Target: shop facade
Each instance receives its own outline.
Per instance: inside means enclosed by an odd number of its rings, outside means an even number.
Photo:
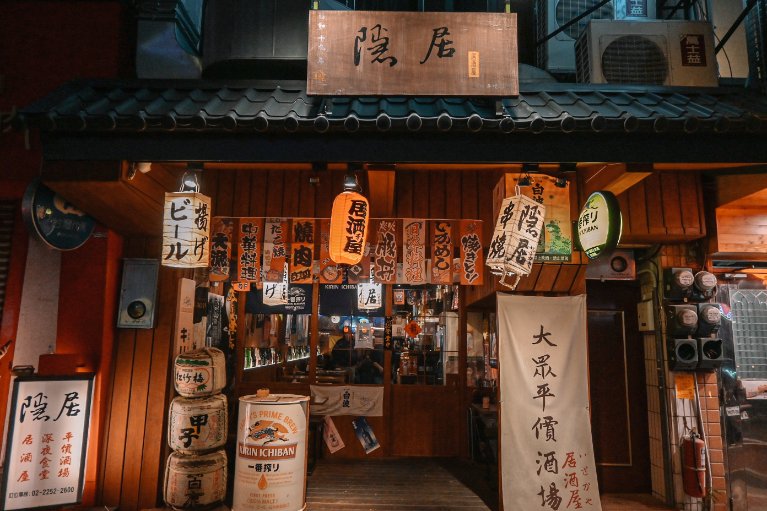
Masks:
[[[602,492],[650,493],[662,502],[702,510],[702,503],[683,495],[678,440],[690,425],[703,432],[710,452],[709,484],[717,496],[712,509],[744,509],[739,488],[760,487],[734,473],[736,461],[749,474],[742,438],[727,449],[732,422],[718,396],[725,385],[721,369],[709,368],[694,373],[672,370],[668,355],[667,307],[681,302],[667,292],[674,267],[715,273],[722,293],[762,285],[756,276],[724,280],[763,259],[757,235],[730,219],[750,216],[761,207],[763,182],[765,97],[744,90],[625,87],[522,82],[519,96],[496,101],[451,98],[319,97],[308,95],[302,81],[263,80],[258,82],[115,80],[72,82],[23,110],[23,126],[42,134],[41,182],[97,220],[104,234],[62,257],[54,366],[75,353],[78,370],[97,374],[86,502],[140,509],[159,505],[165,459],[168,406],[174,394],[172,377],[181,278],[222,297],[237,295],[227,339],[217,339],[231,357],[230,401],[268,386],[271,392],[311,395],[311,386],[364,386],[381,390],[382,414],[366,417],[381,447],[369,452],[356,438],[352,416],[333,416],[333,423],[346,447],[334,453],[318,441],[313,456],[359,459],[367,457],[470,457],[473,453],[474,405],[498,400],[496,294],[510,291],[485,269],[482,286],[459,283],[383,284],[379,308],[364,311],[338,288],[357,284],[320,277],[322,266],[303,290],[302,307],[269,309],[263,291],[230,292],[231,279],[213,280],[207,271],[159,267],[152,329],[115,328],[125,260],[160,259],[164,195],[176,191],[189,166],[198,173],[201,192],[211,198],[211,217],[230,219],[239,226],[247,219],[284,219],[291,228],[308,220],[315,228],[314,250],[319,254],[322,226],[349,173],[355,173],[369,199],[372,220],[395,220],[400,241],[405,219],[424,221],[429,233],[424,253],[434,266],[433,228],[438,222],[480,221],[486,255],[502,198],[512,195],[521,177],[532,177],[532,185],[562,179],[568,193],[568,221],[574,221],[591,192],[605,190],[617,195],[624,221],[620,248],[635,271],[616,280],[594,269],[598,264],[573,247],[568,258],[536,262],[512,293],[536,297],[588,295],[589,329],[604,338],[589,336],[592,430]],[[19,213],[16,218],[3,328],[8,332],[20,328],[8,311],[21,310],[26,238]],[[698,397],[686,400],[676,395],[679,374],[694,374]],[[400,330],[415,322],[419,332],[386,338],[387,319]],[[83,297],[94,318],[85,330],[75,313]],[[654,327],[642,326],[641,303],[649,311]],[[17,200],[31,178],[13,184]],[[452,244],[453,254],[460,262],[460,245]]]

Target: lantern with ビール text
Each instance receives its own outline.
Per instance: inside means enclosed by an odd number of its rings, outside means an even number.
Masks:
[[[199,193],[193,192],[165,193],[164,219],[163,224],[163,243],[161,265],[184,268],[207,267],[209,263],[209,253],[208,249],[210,233],[210,219],[211,203],[210,198]]]
[[[353,265],[359,263],[363,257],[369,218],[369,204],[367,199],[357,191],[358,187],[355,176],[347,176],[344,186],[345,190],[335,198],[333,205],[330,224],[329,247],[330,258],[337,264]]]

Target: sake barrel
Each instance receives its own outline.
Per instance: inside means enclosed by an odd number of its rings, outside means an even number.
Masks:
[[[222,394],[218,394],[209,397],[193,398],[175,397],[171,403],[169,410],[168,435],[168,444],[171,449],[187,453],[199,453],[222,447],[226,441],[228,424],[227,417],[227,398]]]
[[[169,456],[166,465],[164,488],[164,500],[166,504],[174,509],[183,510],[199,510],[211,508],[222,502],[226,496],[227,474],[227,458],[224,449],[207,454],[199,455],[174,452]]]
[[[239,399],[238,427],[232,511],[300,511],[305,509],[306,471],[306,456],[308,429],[308,407],[309,397],[289,394],[274,394],[261,397],[254,395],[244,396]]]
[[[201,349],[183,353],[176,356],[174,366],[174,383],[177,393],[184,397],[200,397],[215,394],[221,391],[226,383],[225,354],[217,348],[203,348]]]

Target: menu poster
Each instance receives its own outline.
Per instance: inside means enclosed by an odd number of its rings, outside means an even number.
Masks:
[[[460,244],[460,256],[461,260],[460,275],[460,283],[463,285],[483,285],[483,262],[482,229],[482,222],[477,220],[463,220],[459,222]]]
[[[426,221],[421,219],[403,219],[403,252],[404,282],[410,284],[422,284],[426,283],[426,259],[425,255],[426,235]]]
[[[367,421],[364,417],[358,417],[351,422],[356,435],[367,455],[381,446],[380,445],[372,429]]]
[[[343,282],[343,270],[330,258],[329,251],[330,219],[324,219],[320,221],[320,275],[319,280],[321,284],[339,284]]]
[[[241,218],[239,223],[238,246],[238,263],[237,280],[241,282],[261,282],[261,250],[263,242],[264,224],[264,218]]]
[[[432,245],[431,283],[436,284],[451,284],[453,279],[452,270],[453,251],[452,234],[452,226],[451,221],[439,220],[433,222]]]
[[[235,241],[234,237],[235,233],[235,219],[226,217],[214,217],[212,224],[210,244],[210,268],[209,279],[212,281],[224,281],[229,280],[231,266],[230,261],[232,253],[232,246]]]
[[[329,416],[325,416],[323,430],[323,438],[328,449],[331,454],[343,449],[345,445],[331,417]]]
[[[6,441],[5,466],[3,481],[3,510],[27,509],[78,504],[82,500],[93,375],[84,374],[75,376],[42,377],[38,376],[19,377],[14,380],[9,420],[9,429]]]
[[[287,261],[287,241],[289,226],[288,220],[284,218],[267,218],[265,224],[263,255],[263,282],[281,283],[283,280],[283,274]]]
[[[311,283],[313,279],[312,270],[314,255],[315,230],[314,219],[308,218],[298,218],[293,220],[292,228],[293,232],[289,264],[290,266],[290,274],[289,279],[290,283],[302,284]]]
[[[396,283],[397,273],[397,239],[396,234],[397,220],[379,220],[373,261],[372,280],[376,282],[391,284]]]

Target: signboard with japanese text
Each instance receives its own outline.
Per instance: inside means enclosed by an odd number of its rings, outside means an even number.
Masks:
[[[237,281],[242,282],[261,282],[261,255],[263,240],[264,222],[264,218],[240,218],[239,222],[238,249],[238,260]]]
[[[286,269],[287,255],[287,243],[289,224],[288,220],[284,218],[267,218],[265,224],[265,228],[263,252],[263,282],[279,283],[283,281],[283,273]]]
[[[292,227],[291,247],[289,265],[290,269],[289,282],[302,284],[311,283],[313,279],[312,270],[314,255],[315,227],[314,219],[308,218],[298,218],[293,220]]]
[[[543,228],[544,217],[546,208],[536,201],[524,195],[516,195],[504,200],[499,214],[490,248],[486,264],[502,275],[514,274],[519,275],[529,275],[535,258],[535,253]]]
[[[570,196],[572,190],[569,181],[542,174],[532,175],[530,186],[520,186],[517,193],[516,188],[521,176],[507,174],[502,178],[496,192],[500,195],[494,200],[498,201],[509,195],[518,193],[531,199],[545,207],[545,213],[542,232],[536,248],[534,262],[538,263],[549,262],[570,262],[572,258],[572,241],[573,237],[571,217]]]
[[[178,292],[175,318],[173,351],[174,355],[179,354],[196,349],[198,346],[194,337],[194,317],[195,295],[195,281],[191,279],[180,278],[178,282]]]
[[[344,273],[342,268],[330,258],[329,249],[330,227],[330,219],[324,219],[320,221],[320,269],[319,282],[325,284],[334,284],[343,282]]]
[[[589,259],[594,259],[605,253],[609,253],[617,247],[622,233],[622,217],[619,204],[616,198],[611,192],[599,191],[591,194],[587,199],[578,219],[576,235],[578,243]]]
[[[230,270],[231,266],[230,261],[232,253],[232,247],[235,240],[235,219],[226,217],[213,217],[212,222],[210,248],[210,264],[209,281],[225,281],[229,280]]]
[[[432,222],[433,230],[432,236],[431,281],[432,284],[449,284],[453,282],[452,269],[453,252],[452,231],[452,222],[445,220],[437,220]]]
[[[483,260],[482,221],[476,220],[462,220],[459,222],[460,268],[460,283],[463,285],[483,285]]]
[[[378,222],[375,250],[373,259],[372,280],[376,282],[391,284],[396,283],[397,249],[397,241],[396,230],[397,220],[391,219],[383,219]]]
[[[209,262],[208,244],[210,233],[210,221],[211,203],[210,198],[198,193],[165,193],[163,229],[162,265],[182,268],[207,267]]]
[[[63,377],[19,377],[14,381],[11,407],[9,411],[9,430],[6,442],[5,467],[3,482],[3,510],[42,508],[81,503],[84,480],[85,456],[87,447],[93,374],[79,376]]]
[[[409,284],[422,284],[426,283],[426,257],[425,253],[426,239],[426,220],[420,219],[403,219],[403,265],[404,283]]]
[[[499,350],[501,373],[501,395],[505,396],[498,421],[502,425],[500,443],[504,446],[501,461],[503,488],[503,508],[516,510],[539,509],[546,511],[578,509],[601,511],[592,440],[589,409],[586,322],[586,295],[559,297],[541,297],[498,294],[497,302]]]
[[[411,95],[437,96],[514,96],[518,94],[517,14],[493,13],[345,11],[312,10],[309,19],[309,37],[307,91],[310,95]]]

